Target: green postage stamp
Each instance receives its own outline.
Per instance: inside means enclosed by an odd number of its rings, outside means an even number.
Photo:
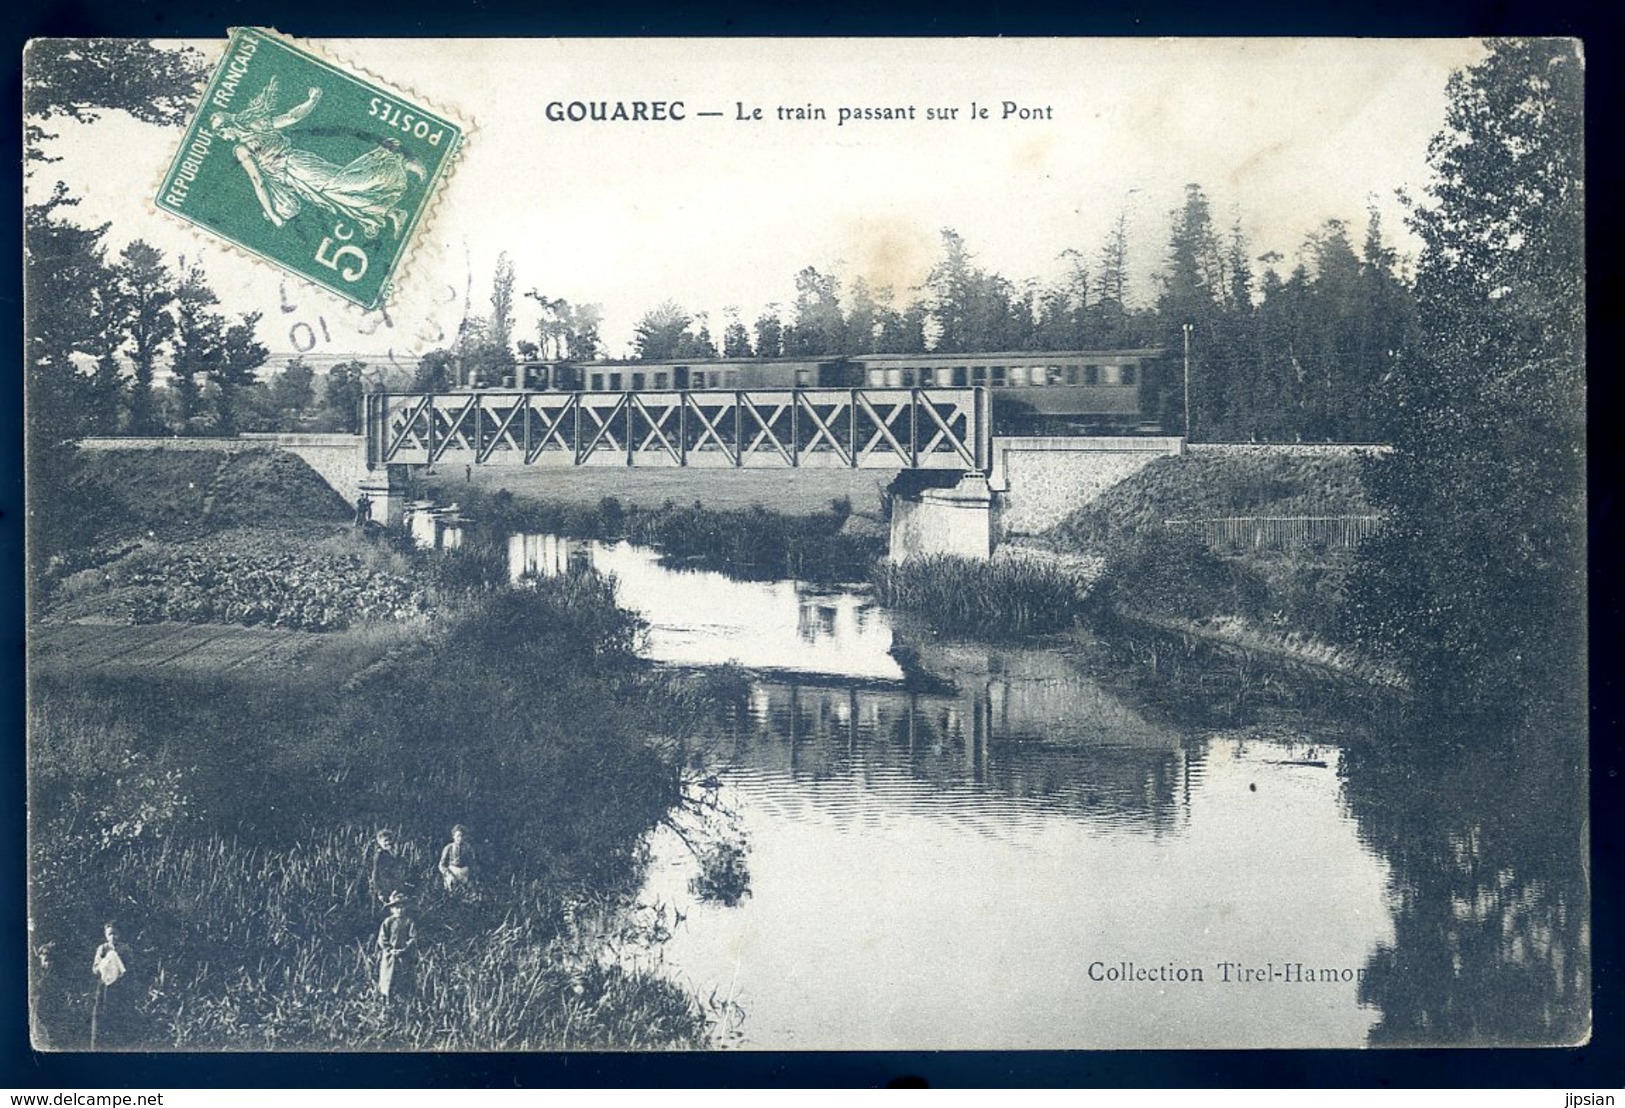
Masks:
[[[241,27],[233,32],[226,54],[208,86],[156,197],[158,207],[367,309],[381,304],[438,187],[454,160],[466,132],[459,125],[381,85],[345,70],[271,32]]]

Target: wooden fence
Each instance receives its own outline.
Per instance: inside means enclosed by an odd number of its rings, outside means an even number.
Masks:
[[[1372,516],[1233,517],[1187,520],[1167,519],[1164,526],[1170,531],[1197,536],[1211,547],[1262,550],[1294,550],[1308,547],[1351,548],[1377,531],[1382,517]]]

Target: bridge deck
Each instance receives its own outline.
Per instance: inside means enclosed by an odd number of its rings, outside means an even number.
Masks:
[[[365,413],[368,466],[457,462],[480,465],[760,467],[930,469],[987,472],[991,461],[991,420],[986,390],[905,388],[573,393],[498,390],[426,394],[370,394]]]

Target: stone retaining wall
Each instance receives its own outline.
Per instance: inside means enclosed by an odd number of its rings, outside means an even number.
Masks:
[[[80,440],[79,447],[89,450],[155,450],[232,452],[250,449],[272,449],[285,450],[298,456],[349,503],[354,504],[359,497],[361,483],[367,476],[362,436],[339,434],[299,433],[279,434],[251,434],[234,437],[92,437]]]
[[[1045,531],[1156,459],[1182,453],[1182,440],[1171,437],[1102,436],[1098,437],[996,438],[993,444],[994,463],[991,486],[1000,493],[997,531],[1000,538],[1035,534]]]

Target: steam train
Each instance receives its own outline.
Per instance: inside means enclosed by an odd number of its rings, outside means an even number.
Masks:
[[[520,363],[503,386],[536,391],[653,392],[680,390],[771,390],[805,388],[960,388],[983,385],[991,391],[995,429],[1001,433],[1124,433],[1155,429],[1163,352],[1153,347],[1121,350],[906,354],[873,354],[828,358],[729,358],[676,361],[531,361]]]

